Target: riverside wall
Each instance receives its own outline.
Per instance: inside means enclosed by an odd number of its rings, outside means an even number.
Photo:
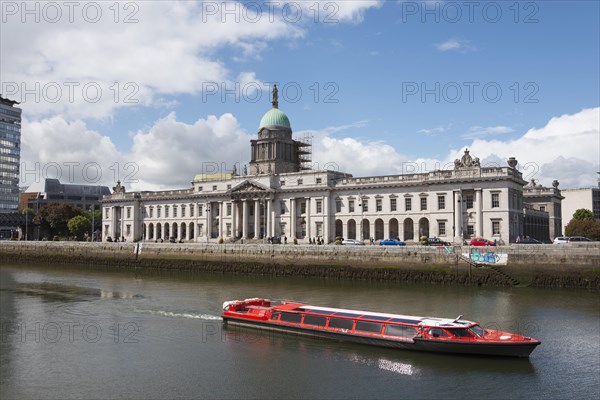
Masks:
[[[71,264],[83,268],[129,268],[185,270],[221,273],[327,278],[470,285],[560,287],[600,289],[600,243],[577,245],[512,245],[485,249],[495,253],[508,255],[508,264],[489,267],[477,267],[458,255],[469,253],[469,246],[441,247],[415,246],[394,247],[382,246],[369,246],[233,244],[208,244],[142,243],[138,251],[136,243],[39,242],[22,242],[2,241],[0,245],[0,265],[25,263],[44,264]]]

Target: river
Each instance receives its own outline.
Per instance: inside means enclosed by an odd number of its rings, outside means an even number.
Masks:
[[[1,265],[0,270],[0,390],[1,399],[52,398],[140,398],[211,398],[244,399],[251,398],[364,399],[433,398],[443,399],[514,398],[597,398],[600,393],[600,297],[598,292],[553,289],[465,287],[212,274],[123,270],[96,270],[88,266],[49,266]],[[454,317],[461,314],[486,326],[533,336],[543,342],[528,359],[494,358],[419,353],[223,326],[219,316],[223,301],[259,296],[292,299],[320,305],[419,315]]]

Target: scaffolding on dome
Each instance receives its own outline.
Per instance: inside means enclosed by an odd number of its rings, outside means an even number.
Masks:
[[[312,170],[312,144],[313,136],[309,133],[305,133],[302,137],[298,137],[294,139],[297,145],[297,153],[301,171]]]

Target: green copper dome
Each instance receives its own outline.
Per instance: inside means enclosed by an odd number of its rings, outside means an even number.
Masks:
[[[280,126],[285,127],[291,129],[291,126],[288,118],[286,114],[277,108],[273,108],[266,112],[260,122],[259,130],[264,127],[273,126]]]

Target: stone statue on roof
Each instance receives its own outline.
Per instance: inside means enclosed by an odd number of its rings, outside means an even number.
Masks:
[[[278,108],[278,89],[276,84],[274,84],[272,92],[272,102],[273,108]]]
[[[116,186],[114,187],[113,188],[113,194],[124,194],[126,191],[125,187],[121,185],[121,183],[122,182],[118,181]]]

